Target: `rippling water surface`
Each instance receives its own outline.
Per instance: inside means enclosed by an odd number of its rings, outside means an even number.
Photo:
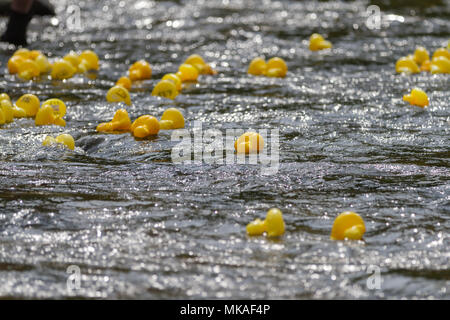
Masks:
[[[413,1],[394,6],[385,1],[211,1],[57,1],[57,18],[34,18],[29,29],[30,48],[42,50],[52,58],[75,50],[94,49],[100,56],[102,66],[96,78],[79,75],[63,82],[53,82],[45,78],[35,82],[24,82],[6,73],[6,62],[15,49],[0,44],[0,87],[15,99],[30,91],[44,100],[53,96],[63,99],[68,105],[67,128],[53,126],[35,127],[33,119],[21,119],[0,127],[0,297],[5,298],[246,298],[450,298],[449,244],[450,210],[450,76],[423,73],[406,77],[394,73],[395,59],[412,52],[420,44],[432,51],[446,44],[450,37],[450,5],[448,1]],[[132,88],[131,118],[148,113],[159,117],[167,107],[174,106],[184,112],[189,129],[197,119],[205,129],[280,129],[280,167],[276,175],[262,175],[260,165],[175,165],[170,158],[174,143],[168,130],[160,133],[156,139],[136,140],[130,134],[110,135],[95,133],[96,124],[111,119],[118,106],[105,102],[106,90],[138,59],[147,59],[153,67],[153,78]],[[219,71],[218,76],[203,76],[173,101],[150,96],[152,87],[165,73],[176,71],[179,64],[191,53],[199,53]],[[365,219],[367,231],[363,242],[336,242],[328,239],[334,217],[343,210],[357,211]],[[270,207],[281,208],[288,229],[280,240],[246,236],[245,225],[256,217],[263,218]],[[245,73],[250,60],[258,55],[283,57],[290,68],[285,79],[252,77]],[[46,134],[71,133],[77,142],[75,152],[40,146]],[[416,85],[428,92],[431,104],[424,110],[405,104],[400,97]],[[310,53],[307,40],[312,32],[322,33],[334,43],[333,50]],[[369,30],[366,25],[366,8],[373,3],[381,6],[381,30]],[[81,269],[81,288],[72,292],[67,288],[68,266],[75,265]],[[72,4],[81,5],[81,30],[67,29],[67,21],[73,21]],[[373,265],[381,271],[381,290],[371,290],[367,285]],[[0,28],[4,28],[7,19],[1,17]]]

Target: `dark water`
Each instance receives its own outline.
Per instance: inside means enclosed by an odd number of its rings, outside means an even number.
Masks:
[[[423,74],[408,76],[395,75],[395,59],[412,52],[420,44],[433,51],[450,40],[450,5],[448,1],[414,1],[394,5],[388,1],[365,2],[229,1],[207,1],[165,2],[139,1],[58,1],[58,19],[37,18],[32,21],[29,32],[30,48],[41,50],[52,57],[62,56],[72,50],[94,49],[100,56],[102,65],[96,80],[80,75],[64,82],[24,82],[6,73],[5,64],[15,49],[0,44],[0,87],[15,99],[29,91],[44,100],[53,96],[63,99],[68,105],[67,128],[53,126],[35,127],[32,119],[21,119],[0,128],[0,298],[63,298],[68,297],[109,298],[450,298],[449,244],[450,210],[450,76]],[[125,72],[133,61],[144,58],[153,66],[153,78],[131,90],[133,105],[128,108],[131,118],[148,113],[159,117],[166,108],[174,105],[185,113],[187,128],[192,128],[194,119],[202,122],[204,129],[278,129],[280,134],[280,167],[276,175],[261,175],[261,165],[175,165],[171,159],[171,132],[163,131],[155,139],[135,140],[130,134],[108,135],[95,133],[97,123],[111,119],[118,106],[105,103],[106,90]],[[216,77],[201,76],[199,83],[188,88],[174,102],[150,96],[151,89],[164,73],[176,71],[179,64],[191,53],[199,53],[220,72]],[[365,242],[335,242],[328,239],[334,217],[344,210],[355,210],[366,220]],[[288,229],[279,241],[246,237],[245,224],[257,217],[263,218],[270,207],[281,208]],[[280,56],[286,60],[290,71],[285,79],[256,78],[245,74],[249,61],[257,55]],[[77,142],[75,152],[44,148],[40,145],[46,134],[71,133]],[[400,98],[416,85],[428,92],[431,104],[424,110],[405,104]],[[311,53],[306,39],[315,31],[323,34],[334,43],[333,50]],[[366,28],[366,8],[371,4],[381,5],[382,27],[377,31]],[[67,267],[77,265],[81,272],[80,289],[69,290]],[[66,20],[73,22],[74,3],[81,5],[81,30],[68,30]],[[373,268],[381,271],[381,289],[368,288]],[[7,20],[0,19],[2,30]]]

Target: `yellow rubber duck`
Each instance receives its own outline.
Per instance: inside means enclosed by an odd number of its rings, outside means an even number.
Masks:
[[[441,56],[445,57],[450,60],[450,51],[448,49],[444,48],[439,48],[433,53],[432,60],[436,58]]]
[[[152,92],[152,96],[158,96],[174,100],[178,94],[178,91],[174,82],[170,80],[160,80],[154,88]]]
[[[182,113],[177,109],[175,108],[169,108],[164,111],[164,112],[161,118],[160,125],[160,129],[164,130],[179,129],[184,128],[185,126],[185,120]]]
[[[127,89],[120,85],[116,85],[108,90],[106,97],[107,102],[123,102],[128,105],[131,105],[131,100],[130,95]]]
[[[365,225],[363,219],[356,212],[347,211],[338,215],[333,224],[330,238],[333,240],[342,240],[346,239],[355,240],[361,240],[365,231]]]
[[[422,90],[418,88],[413,88],[410,94],[406,95],[403,96],[403,100],[413,105],[418,106],[423,108],[429,104],[429,102],[427,94]]]
[[[150,64],[144,60],[139,60],[130,66],[129,71],[129,80],[134,81],[150,79],[152,74],[152,70]]]
[[[234,146],[237,153],[243,153],[247,154],[252,153],[258,153],[263,150],[264,145],[264,141],[262,136],[259,134],[255,132],[246,132],[238,138],[235,142]]]
[[[52,68],[51,75],[52,79],[59,80],[69,79],[69,78],[73,77],[77,70],[70,62],[66,60],[61,59],[56,61],[52,64]]]
[[[262,57],[255,57],[250,63],[247,72],[249,74],[258,76],[259,75],[265,75],[267,71],[267,65],[265,61]]]
[[[418,46],[415,50],[413,57],[413,58],[417,65],[420,65],[424,63],[425,61],[430,60],[430,57],[428,52],[427,49],[422,46]]]
[[[16,101],[15,106],[17,108],[24,110],[27,117],[34,117],[37,113],[39,109],[40,105],[40,101],[38,97],[36,95],[32,94],[24,94]]]
[[[99,68],[99,59],[96,53],[91,50],[84,50],[79,56],[79,58],[78,71],[82,73],[91,70],[98,70]]]
[[[450,73],[450,59],[449,59],[445,56],[438,56],[433,58],[430,64],[430,72],[433,74],[443,73],[446,74]]]
[[[65,60],[69,62],[73,67],[77,69],[78,72],[78,67],[80,63],[80,59],[79,55],[75,52],[73,51],[71,51],[63,57],[63,60]]]
[[[204,61],[204,60],[201,56],[197,54],[194,54],[190,56],[184,61],[184,64],[188,64],[194,66],[197,70],[199,74],[203,74],[212,75],[216,74],[216,71],[212,69],[212,67]]]
[[[39,66],[35,61],[28,59],[26,59],[21,62],[18,67],[18,71],[17,73],[20,78],[26,80],[30,80],[39,76],[40,74],[40,70]]]
[[[180,92],[182,88],[182,82],[180,78],[175,74],[173,73],[169,73],[164,75],[161,80],[168,80],[172,81],[175,85],[178,92]]]
[[[129,91],[131,89],[132,83],[130,79],[128,77],[124,76],[122,77],[121,77],[117,80],[116,85],[120,85]]]
[[[160,129],[160,125],[158,121],[155,117],[148,115],[143,115],[136,119],[131,126],[131,132],[132,130],[134,136],[139,138],[143,138],[148,136],[151,135],[157,135]]]
[[[396,63],[396,72],[399,73],[417,73],[421,72],[419,67],[415,61],[413,55],[408,55],[410,56],[400,58]]]
[[[113,118],[110,122],[101,123],[97,126],[96,131],[101,132],[123,131],[130,131],[131,127],[131,121],[129,117],[128,112],[124,109],[120,109],[118,110],[117,110]]]
[[[199,74],[198,70],[193,66],[189,64],[181,64],[178,71],[176,74],[180,79],[183,82],[193,82],[197,81]]]
[[[285,77],[287,73],[287,66],[284,60],[278,57],[274,57],[274,58],[269,59],[267,63],[267,69],[266,76],[271,77]]]
[[[322,35],[315,33],[311,35],[309,41],[309,49],[312,51],[317,51],[332,48],[332,44],[330,41],[326,41],[323,37]]]
[[[282,216],[282,212],[276,208],[271,208],[267,213],[265,220],[260,220],[259,218],[249,223],[246,227],[247,234],[251,236],[256,236],[261,235],[266,232],[268,237],[277,237],[283,235],[285,231],[285,224]]]
[[[2,93],[1,95],[0,93],[0,111],[2,112],[3,116],[3,123],[8,123],[12,122],[14,117],[14,113],[12,103],[9,97],[6,93]]]
[[[44,101],[41,107],[38,111],[35,118],[35,123],[37,126],[44,125],[50,125],[54,124],[60,126],[64,126],[67,124],[63,118],[66,112],[66,107],[64,102],[59,99],[50,99],[45,101]]]
[[[75,142],[72,136],[68,134],[61,134],[55,138],[48,136],[45,138],[42,144],[44,146],[50,146],[56,144],[62,145],[65,146],[71,150],[74,150],[75,146]]]
[[[36,58],[34,61],[38,65],[40,72],[40,74],[44,74],[49,72],[50,71],[52,67],[46,56],[40,53]]]

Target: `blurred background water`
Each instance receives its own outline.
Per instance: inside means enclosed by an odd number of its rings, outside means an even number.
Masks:
[[[312,298],[449,298],[450,156],[450,83],[448,75],[421,74],[406,76],[395,74],[395,61],[423,44],[431,53],[450,39],[450,1],[217,1],[67,1],[54,1],[57,17],[35,17],[29,28],[29,48],[41,50],[51,58],[62,56],[72,50],[94,49],[102,61],[97,78],[80,75],[59,83],[45,78],[27,83],[7,73],[6,62],[15,49],[0,43],[0,88],[14,99],[30,91],[42,100],[53,97],[63,99],[68,107],[66,128],[53,126],[35,127],[33,119],[21,119],[0,127],[0,298],[253,298],[295,299]],[[160,132],[157,138],[136,141],[130,134],[110,135],[95,133],[97,123],[110,120],[118,106],[105,102],[106,91],[138,59],[146,59],[153,67],[153,78],[131,89],[132,105],[128,110],[132,119],[147,113],[159,117],[166,108],[174,106],[184,112],[188,129],[195,120],[203,122],[203,128],[280,129],[280,167],[277,175],[262,175],[259,165],[174,165],[171,159],[171,131]],[[203,76],[173,101],[150,96],[151,89],[165,73],[174,72],[187,56],[198,52],[220,72],[215,76]],[[365,219],[367,231],[363,242],[336,242],[328,239],[334,218],[344,210],[356,211]],[[281,208],[288,229],[280,240],[246,236],[245,225],[256,217],[263,218],[270,207]],[[245,74],[250,60],[259,55],[284,58],[290,68],[286,79],[255,77]],[[74,152],[40,146],[45,136],[62,132],[73,134],[77,147]],[[417,85],[429,94],[430,106],[425,110],[407,105],[400,98]],[[309,52],[308,37],[316,31],[333,42],[333,50]],[[79,266],[81,273],[80,289],[72,291],[67,288],[68,266]],[[367,7],[374,4],[381,8],[381,28],[369,29]],[[373,290],[368,287],[372,264],[381,271],[381,288]],[[80,26],[74,25],[76,8],[80,8]],[[7,25],[4,17],[0,19],[0,31]]]

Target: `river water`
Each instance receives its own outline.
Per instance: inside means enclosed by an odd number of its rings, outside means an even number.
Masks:
[[[15,49],[0,43],[0,87],[14,99],[27,92],[37,94],[42,101],[55,96],[67,103],[66,128],[52,126],[36,127],[32,119],[21,119],[0,127],[0,298],[148,298],[152,299],[239,298],[285,299],[450,298],[450,137],[450,76],[422,74],[406,76],[395,74],[395,61],[422,45],[432,52],[450,40],[450,5],[449,1],[354,1],[197,1],[57,1],[55,18],[35,17],[28,30],[30,48],[44,51],[52,59],[74,50],[91,49],[98,53],[102,65],[97,75],[78,75],[66,81],[53,82],[45,77],[29,83],[7,74],[6,63]],[[105,102],[106,92],[134,61],[145,58],[153,67],[153,77],[131,89],[132,106],[127,107],[132,120],[145,113],[160,117],[165,108],[176,107],[184,113],[189,131],[200,122],[204,130],[217,129],[225,135],[226,129],[267,130],[268,135],[279,133],[279,166],[272,174],[264,174],[261,164],[173,163],[172,150],[178,142],[171,137],[172,131],[161,131],[156,138],[137,140],[130,134],[96,134],[97,123],[110,120],[118,106]],[[191,53],[201,54],[219,73],[215,76],[201,76],[198,83],[188,87],[173,101],[150,96],[151,89],[166,72],[174,72]],[[357,211],[365,221],[367,231],[362,242],[337,242],[329,239],[333,219],[344,210]],[[246,236],[245,225],[256,217],[263,218],[270,207],[281,208],[286,224],[286,234],[278,240]],[[250,60],[259,55],[284,58],[290,70],[284,80],[249,76],[246,72]],[[72,134],[76,142],[76,151],[41,147],[42,140],[49,134],[54,136],[63,132]],[[430,105],[425,110],[403,103],[402,96],[417,86],[429,93]],[[334,45],[332,50],[309,52],[307,39],[314,31],[325,35]],[[366,8],[373,4],[381,6],[381,25],[373,25]],[[3,31],[7,19],[0,18],[0,27]],[[72,281],[79,270],[80,282]]]

